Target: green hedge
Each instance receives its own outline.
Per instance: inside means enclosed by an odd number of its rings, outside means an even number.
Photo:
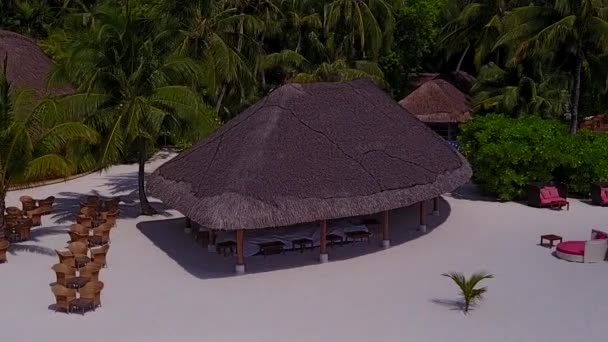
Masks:
[[[532,116],[515,119],[496,114],[475,118],[472,122],[462,125],[459,140],[463,154],[469,159],[474,171],[473,181],[483,190],[494,194],[504,201],[523,197],[528,182],[553,180],[568,183],[570,192],[588,195],[590,181],[608,181],[608,134],[582,131],[574,136],[570,135],[565,125],[555,120],[547,120]]]

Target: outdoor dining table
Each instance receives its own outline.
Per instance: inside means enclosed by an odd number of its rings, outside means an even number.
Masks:
[[[82,276],[78,276],[69,279],[66,284],[68,288],[75,289],[77,290],[77,292],[89,282],[90,278]]]
[[[91,262],[91,260],[89,257],[85,256],[80,256],[75,258],[75,264],[77,269],[79,269],[87,264]]]

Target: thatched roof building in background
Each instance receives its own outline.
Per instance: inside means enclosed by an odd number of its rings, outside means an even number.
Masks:
[[[414,115],[420,120],[427,123],[461,123],[471,120],[471,100],[470,96],[466,94],[447,81],[442,79],[434,79],[423,84],[399,102],[401,106]]]
[[[235,230],[294,225],[300,223],[370,214],[402,207],[430,199],[455,189],[469,180],[471,173],[469,163],[443,140],[367,79],[352,82],[332,83],[290,84],[282,86],[226,124],[210,137],[169,161],[152,174],[147,183],[152,194],[201,225],[212,229]]]
[[[9,81],[11,81],[15,87],[28,87],[34,90],[37,96],[42,97],[49,95],[61,95],[73,93],[74,89],[68,86],[47,89],[46,83],[49,74],[53,66],[53,62],[44,53],[37,45],[35,41],[25,36],[9,31],[0,30],[0,61],[4,62],[7,57],[7,73]]]

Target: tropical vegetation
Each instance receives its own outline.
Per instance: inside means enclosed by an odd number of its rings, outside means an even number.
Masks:
[[[409,81],[418,73],[467,71],[477,78],[473,87],[475,122],[464,131],[462,140],[476,170],[476,179],[485,189],[499,194],[501,198],[514,198],[521,192],[521,182],[554,176],[557,171],[552,169],[542,174],[511,172],[510,176],[497,176],[491,164],[484,170],[483,162],[473,152],[491,153],[478,150],[473,132],[489,125],[510,126],[524,137],[532,133],[523,123],[546,124],[556,130],[567,123],[570,133],[575,133],[581,118],[605,111],[608,74],[608,0],[461,0],[28,0],[5,0],[0,3],[0,28],[21,33],[34,38],[57,65],[49,80],[49,84],[68,83],[76,88],[75,94],[39,101],[38,105],[65,111],[58,115],[78,121],[98,133],[100,139],[94,144],[80,146],[72,153],[79,158],[72,172],[105,167],[118,162],[131,161],[140,163],[139,190],[142,213],[154,214],[146,199],[144,186],[145,162],[159,145],[168,144],[186,148],[280,85],[291,82],[336,81],[367,77],[398,99],[407,94]],[[573,138],[562,145],[572,146],[574,155],[581,156],[585,138]],[[505,113],[500,124],[494,117],[483,121],[483,116],[496,112]],[[581,170],[580,165],[573,161],[560,169]],[[511,147],[505,142],[502,146],[507,154]],[[510,121],[506,116],[522,123],[502,124]],[[518,148],[525,153],[526,143]],[[581,178],[571,173],[570,179]]]
[[[483,297],[487,291],[487,287],[476,287],[481,281],[494,278],[494,275],[484,272],[476,272],[467,278],[464,274],[456,272],[450,272],[441,275],[451,279],[459,288],[462,299],[462,309],[463,313],[467,314],[471,308],[471,306],[477,303],[483,299]]]

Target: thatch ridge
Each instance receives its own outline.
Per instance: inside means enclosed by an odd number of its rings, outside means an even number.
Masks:
[[[435,122],[454,123],[461,123],[471,120],[471,98],[446,80],[440,79],[435,79],[425,83],[418,88],[399,102],[401,106],[416,116],[419,120],[429,123]]]
[[[404,110],[393,100],[367,80],[340,83],[288,84],[278,89],[229,122],[210,137],[160,167],[148,180],[148,188],[152,194],[201,225],[217,229],[248,229],[280,226],[373,213],[405,206],[451,191],[469,180],[471,173],[470,165],[442,139]]]
[[[47,57],[34,40],[30,38],[10,31],[0,30],[0,61],[3,62],[6,56],[8,62],[7,73],[9,81],[13,82],[15,87],[27,87],[33,89],[38,97],[43,97],[49,95],[63,95],[75,93],[71,86],[55,87],[47,90],[47,79],[53,67],[53,63],[51,59]]]

